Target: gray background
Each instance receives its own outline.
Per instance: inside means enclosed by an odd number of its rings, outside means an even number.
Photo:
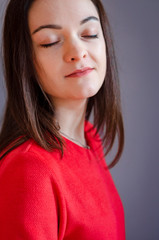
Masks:
[[[159,0],[104,0],[104,4],[108,13],[111,23],[114,35],[115,45],[118,62],[121,85],[122,102],[125,126],[125,130],[126,140],[124,152],[120,161],[116,167],[110,171],[113,176],[117,187],[120,193],[125,208],[126,230],[127,240],[159,240],[159,179],[158,175],[159,169],[159,143],[158,139],[159,135],[159,130],[158,125],[159,121],[158,100],[159,82],[158,78],[159,60]],[[5,92],[2,74],[2,68],[0,68],[0,113],[1,119],[4,106]],[[5,0],[1,0],[0,7],[0,19],[2,24],[3,7]]]

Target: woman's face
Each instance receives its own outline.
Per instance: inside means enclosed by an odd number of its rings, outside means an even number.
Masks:
[[[40,83],[45,92],[51,96],[53,100],[64,99],[64,100],[69,99],[86,99],[96,94],[103,83],[106,71],[106,48],[98,14],[96,8],[90,0],[82,0],[78,1],[72,0],[35,0],[33,3],[29,11],[28,21],[35,57],[35,66],[39,77]],[[71,74],[76,71],[77,73]]]

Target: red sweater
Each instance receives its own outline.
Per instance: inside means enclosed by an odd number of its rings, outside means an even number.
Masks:
[[[125,240],[124,214],[122,204],[109,171],[106,166],[100,141],[98,137],[93,137],[94,130],[90,130],[90,124],[86,123],[85,134],[90,149],[83,148],[64,138],[66,142],[63,158],[60,158],[60,154],[58,151],[48,152],[40,147],[32,140],[26,142],[7,155],[0,163],[0,239],[5,240]]]

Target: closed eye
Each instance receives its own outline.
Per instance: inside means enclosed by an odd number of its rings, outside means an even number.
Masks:
[[[59,41],[58,41],[56,42],[55,42],[47,44],[41,44],[40,46],[44,48],[47,48],[57,44]],[[92,38],[98,38],[98,35],[96,34],[94,35],[85,35],[81,37],[86,38],[90,39],[89,38],[91,39]]]
[[[59,41],[47,44],[41,44],[40,46],[44,48],[47,48],[57,44],[58,42]]]
[[[98,38],[98,37],[97,33],[96,35],[85,35],[81,37],[88,38]]]

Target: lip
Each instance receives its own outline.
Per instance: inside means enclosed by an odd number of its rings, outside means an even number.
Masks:
[[[78,77],[86,75],[91,72],[94,68],[86,67],[81,69],[76,70],[70,74],[64,77]]]

